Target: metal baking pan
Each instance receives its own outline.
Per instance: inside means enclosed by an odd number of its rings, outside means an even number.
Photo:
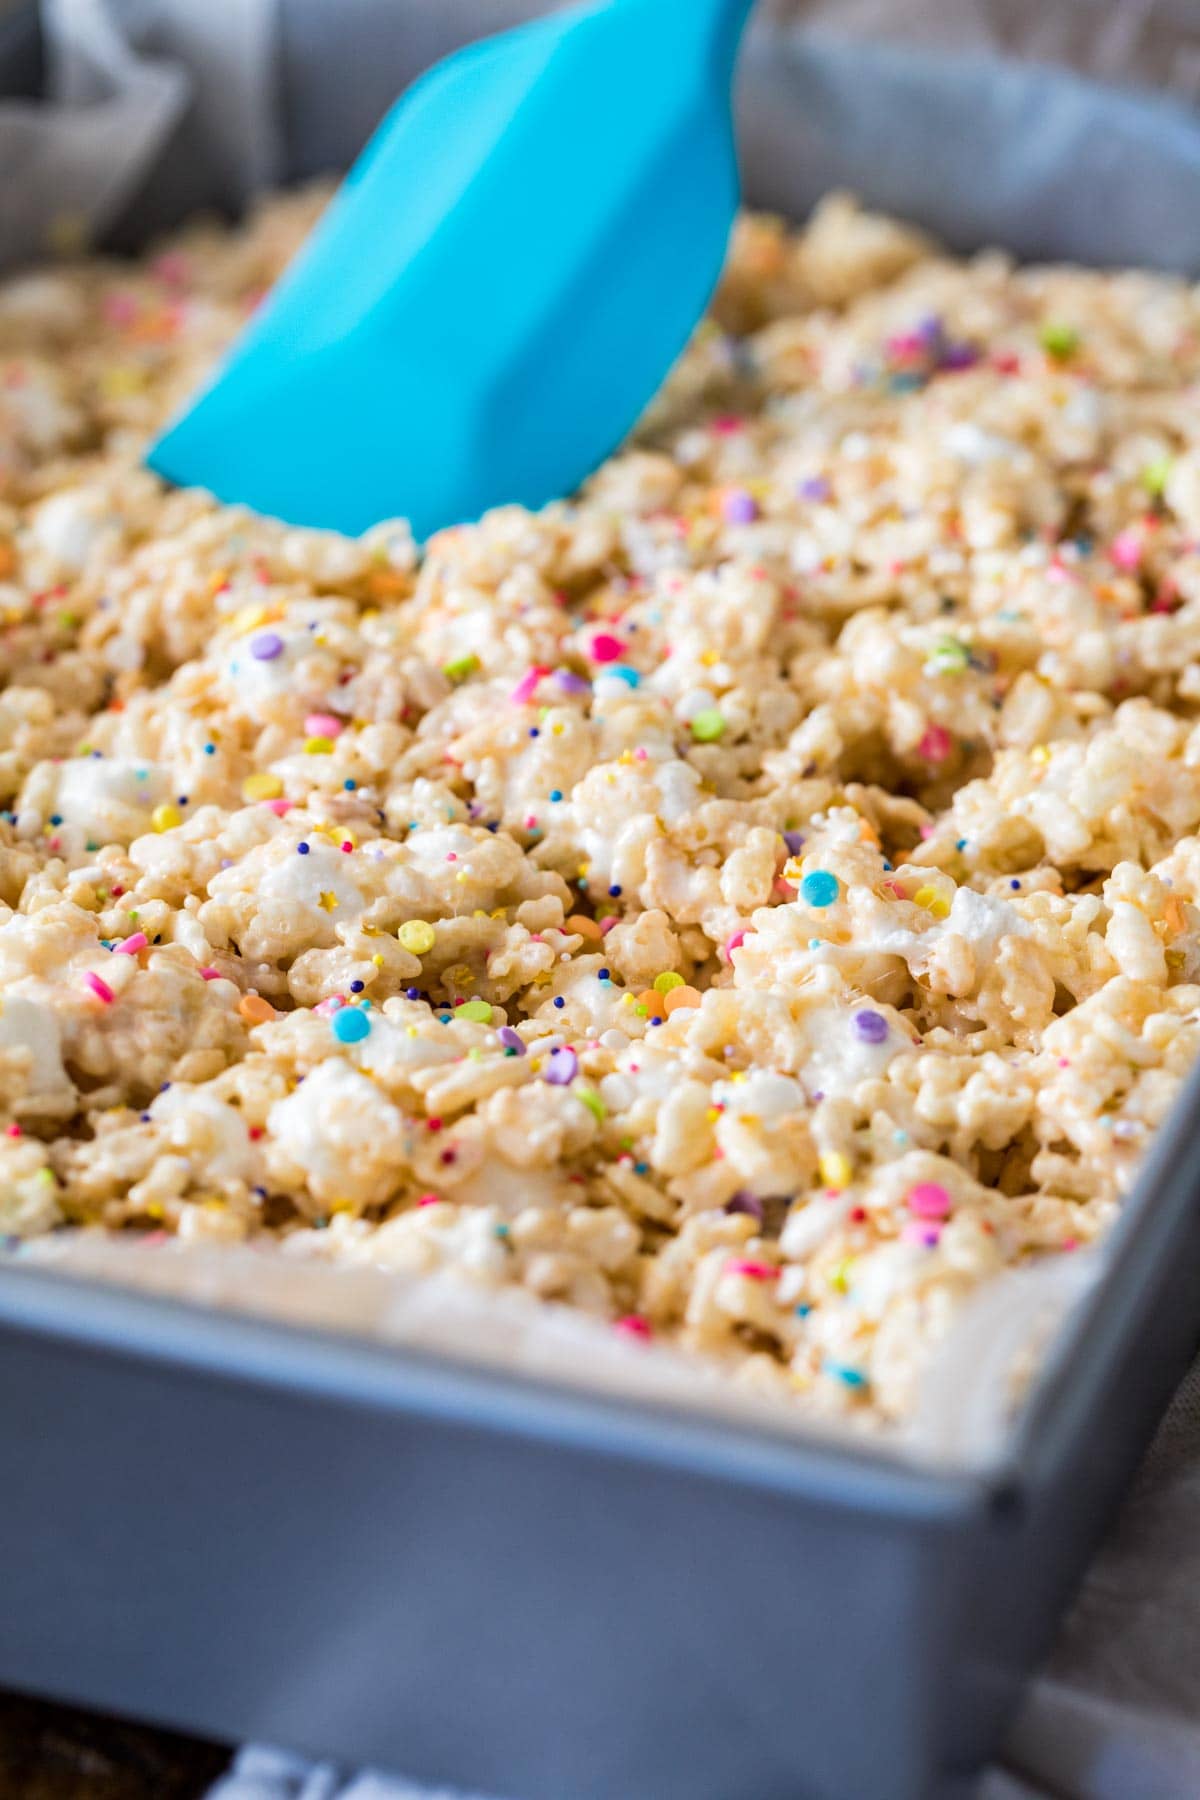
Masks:
[[[253,1737],[520,1800],[920,1800],[966,1793],[1002,1729],[1200,1337],[1200,1071],[1158,1141],[1106,1249],[1103,1274],[1059,1336],[999,1456],[970,1471],[920,1465],[871,1442],[808,1438],[474,1368],[435,1356],[178,1304],[17,1264],[0,1267],[0,1543],[0,1684],[232,1739]]]

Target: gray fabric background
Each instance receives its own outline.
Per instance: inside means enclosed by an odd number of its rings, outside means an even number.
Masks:
[[[742,68],[742,143],[750,198],[800,216],[827,187],[841,185],[929,225],[954,245],[1003,242],[1020,253],[1200,269],[1200,12],[1193,3],[976,0],[948,10],[933,0],[851,0],[842,5],[766,0]],[[201,204],[235,207],[269,183],[346,162],[395,93],[427,62],[464,38],[539,10],[538,0],[43,0],[52,89],[47,100],[0,100],[0,263],[33,259],[66,234],[125,242]],[[1046,1795],[1068,1800],[1185,1800],[1200,1794],[1200,1377],[1193,1375],[1175,1402],[1139,1482],[1012,1734],[1002,1768],[984,1778],[986,1800]],[[217,1792],[225,1800],[412,1800],[416,1791],[382,1778],[307,1767],[272,1751],[252,1750]],[[1131,86],[1106,89],[1054,65],[1066,60]],[[1039,60],[1026,66],[1000,59],[1025,46]]]

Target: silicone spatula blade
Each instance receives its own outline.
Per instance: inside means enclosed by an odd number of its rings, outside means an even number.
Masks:
[[[556,13],[456,54],[420,80],[386,117],[311,237],[202,392],[150,450],[149,465],[168,479],[292,522],[355,534],[384,518],[407,516],[418,538],[508,501],[536,507],[575,488],[628,434],[684,346],[717,282],[739,196],[729,94],[738,43],[752,0],[614,0]]]

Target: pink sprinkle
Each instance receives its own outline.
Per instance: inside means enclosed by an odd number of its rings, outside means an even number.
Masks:
[[[130,295],[115,293],[106,297],[102,303],[102,313],[108,323],[118,327],[130,324],[138,316],[138,304]]]
[[[725,436],[736,434],[742,430],[744,422],[740,416],[727,414],[714,418],[712,422],[712,428],[715,433]]]
[[[345,729],[344,722],[334,715],[322,712],[315,712],[307,715],[304,724],[306,735],[337,738]]]
[[[83,976],[84,983],[103,1004],[112,1004],[115,998],[114,991],[100,976],[91,971],[86,971]]]
[[[900,1232],[900,1237],[903,1242],[910,1244],[917,1244],[930,1248],[935,1247],[940,1240],[940,1228],[935,1225],[926,1224],[917,1219],[913,1219],[904,1224]]]
[[[941,1184],[930,1182],[920,1182],[910,1188],[905,1198],[910,1211],[918,1218],[935,1220],[947,1217],[951,1213],[951,1196]]]
[[[279,798],[262,803],[278,817],[283,817],[290,808],[292,803],[285,799]]]
[[[223,978],[220,971],[212,966],[205,966],[200,972],[204,981],[211,981]]]
[[[935,827],[931,824],[922,824],[919,829],[919,834],[923,842],[927,841],[935,835]]]
[[[132,934],[115,947],[115,954],[135,955],[147,947],[149,940],[144,932],[140,931]]]
[[[733,952],[743,944],[747,935],[746,930],[738,930],[731,934],[725,942],[723,949],[726,960],[731,960]]]
[[[156,258],[152,265],[152,271],[161,282],[169,286],[180,287],[186,285],[189,277],[189,269],[186,257],[178,252],[166,252]]]
[[[638,1315],[627,1315],[614,1322],[613,1329],[625,1336],[644,1341],[649,1340],[652,1336],[652,1328],[647,1320]]]
[[[603,934],[607,934],[619,921],[618,915],[610,915],[600,920],[599,925],[600,929]]]
[[[619,660],[625,654],[625,647],[621,640],[610,633],[598,632],[591,638],[590,651],[592,659],[598,663],[605,664]]]
[[[417,1207],[425,1207],[440,1203],[440,1196],[431,1192],[427,1192],[419,1197],[417,1201]]]
[[[9,1125],[6,1129],[6,1134],[9,1138],[16,1139],[20,1139],[23,1135],[21,1126],[14,1122]]]
[[[1119,533],[1114,539],[1110,547],[1110,558],[1118,567],[1128,571],[1135,570],[1141,562],[1143,547],[1142,541],[1138,533],[1132,530],[1126,530]]]
[[[510,698],[513,704],[524,705],[532,698],[541,680],[551,672],[547,666],[534,664],[511,691]]]
[[[780,1272],[778,1268],[760,1261],[735,1259],[726,1263],[724,1273],[741,1275],[751,1279],[764,1281],[778,1278]]]
[[[939,763],[947,759],[951,753],[953,746],[953,740],[949,732],[943,727],[930,723],[927,727],[918,745],[918,753],[927,761]]]

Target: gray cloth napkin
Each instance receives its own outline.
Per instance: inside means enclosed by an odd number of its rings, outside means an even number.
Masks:
[[[921,0],[860,0],[846,13],[858,26],[903,14],[903,43],[838,40],[828,0],[768,0],[744,61],[741,141],[751,199],[800,215],[824,188],[841,184],[930,226],[956,245],[1000,241],[1020,252],[1200,270],[1200,118],[1182,99],[1106,90],[1051,66],[1025,67],[983,53],[1011,46],[1015,14],[1037,26],[1041,49],[1081,35],[1111,71],[1116,40],[1140,50],[1140,67],[1187,94],[1200,63],[1200,25],[1188,28],[1178,7],[1139,0],[1108,8],[1106,30],[1092,32],[1087,17],[1107,9],[1077,0],[963,7],[950,40],[911,30]],[[200,205],[236,206],[268,184],[346,163],[392,98],[423,65],[458,41],[542,10],[541,0],[194,0],[42,0],[52,85],[45,100],[0,100],[0,265],[92,240],[127,241]],[[1193,1372],[1163,1426],[1137,1486],[1012,1731],[1002,1767],[984,1776],[980,1800],[1180,1800],[1200,1794],[1200,1374]],[[350,1774],[255,1747],[245,1750],[209,1800],[464,1800],[377,1774]],[[1154,18],[1170,27],[1155,47]]]

